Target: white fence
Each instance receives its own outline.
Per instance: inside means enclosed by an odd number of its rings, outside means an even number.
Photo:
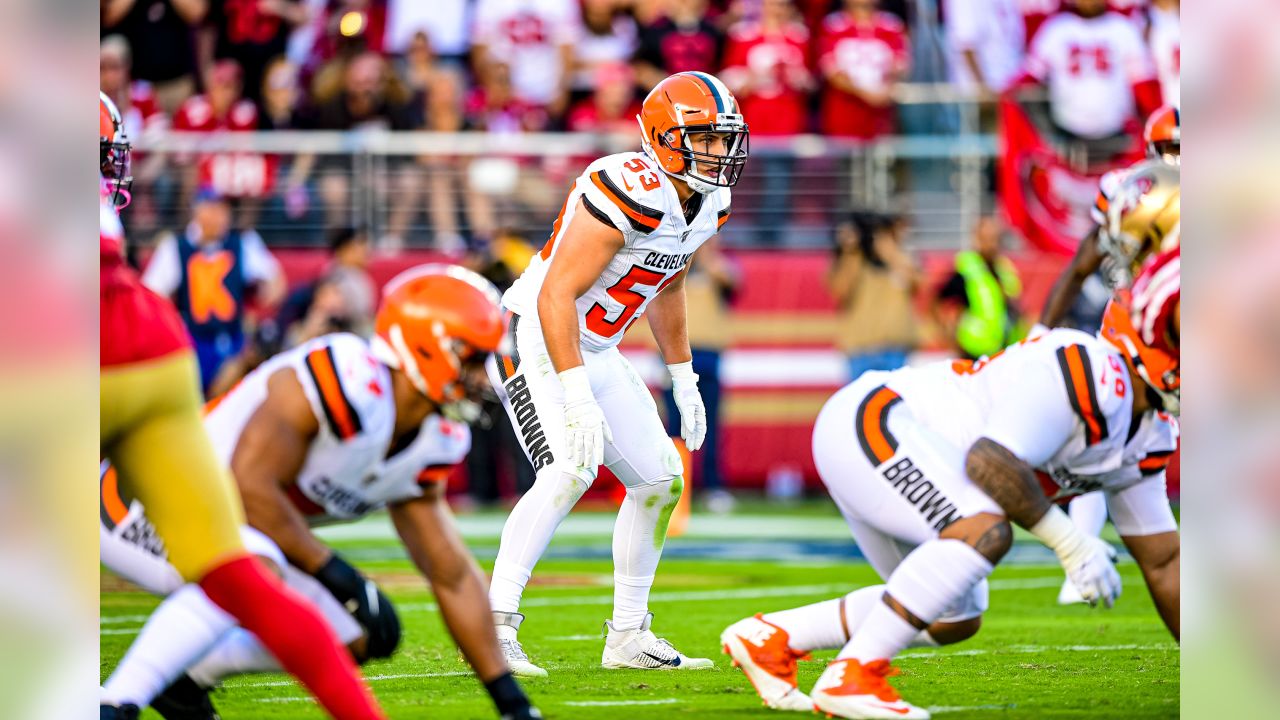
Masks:
[[[516,230],[538,244],[546,234],[570,184],[588,162],[603,154],[639,148],[637,135],[438,133],[367,130],[350,132],[172,133],[135,139],[135,207],[125,214],[135,236],[144,241],[151,232],[183,225],[197,185],[210,182],[241,196],[240,221],[257,227],[270,243],[304,245],[321,242],[326,227],[356,224],[368,227],[385,243],[458,249],[464,240],[488,237],[503,229]],[[887,137],[864,144],[811,135],[753,139],[747,169],[735,192],[735,214],[724,235],[726,244],[742,246],[817,247],[829,244],[832,224],[853,209],[906,214],[915,246],[943,248],[961,246],[977,216],[992,206],[990,170],[998,146],[993,134],[976,132],[979,106],[952,96],[945,86],[907,86],[900,93],[903,127],[923,127],[925,132]]]

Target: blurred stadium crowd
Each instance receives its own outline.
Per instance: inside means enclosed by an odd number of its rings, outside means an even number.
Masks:
[[[132,258],[152,288],[177,298],[195,338],[207,394],[218,395],[271,353],[329,331],[368,332],[381,279],[426,253],[460,258],[504,288],[524,269],[579,168],[598,154],[635,147],[637,102],[670,72],[714,71],[738,97],[752,133],[752,158],[735,196],[734,228],[700,252],[690,284],[690,334],[713,429],[694,474],[703,488],[720,488],[722,475],[784,484],[807,466],[750,464],[803,455],[810,421],[829,390],[867,370],[896,368],[921,348],[977,356],[1010,342],[1029,324],[1064,257],[1041,249],[1026,224],[1000,222],[1012,190],[995,184],[1009,144],[1007,112],[1021,112],[1057,163],[1029,173],[1017,203],[1046,209],[1064,236],[1077,240],[1101,172],[1134,159],[1146,115],[1179,99],[1178,0],[1102,0],[101,0],[101,89],[118,104],[135,146],[129,226]],[[524,474],[523,464],[500,468],[498,457],[517,453],[496,403],[477,432],[470,487],[479,501],[498,498],[498,477]],[[967,339],[957,327],[966,311],[970,268],[989,268],[1006,322],[999,338]],[[873,164],[891,141],[962,138],[989,143],[966,182],[948,147]],[[380,130],[450,133],[441,144],[372,154],[340,149]],[[344,133],[337,149],[314,150],[302,134],[284,146],[226,150],[228,134]],[[947,243],[922,247],[917,231],[931,219],[948,225]],[[1107,294],[1086,292],[1076,325],[1094,324]],[[218,151],[165,144],[193,132],[225,143]],[[568,151],[546,151],[543,132],[582,139]],[[976,199],[976,211],[936,217],[966,192]],[[464,135],[486,139],[478,151],[449,153],[451,141]],[[227,251],[235,258],[237,280],[211,269]],[[756,260],[722,250],[722,246],[766,249]],[[719,445],[721,416],[737,432]],[[722,372],[727,348],[746,349]],[[913,206],[907,190],[933,190]],[[736,393],[721,406],[721,381]]]

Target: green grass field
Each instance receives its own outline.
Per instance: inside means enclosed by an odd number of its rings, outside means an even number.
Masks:
[[[525,687],[548,718],[770,718],[746,680],[719,651],[718,636],[724,626],[744,616],[830,598],[879,580],[867,564],[848,556],[853,546],[830,504],[814,504],[787,513],[752,511],[726,519],[695,515],[688,536],[670,540],[651,601],[656,630],[687,654],[714,657],[717,667],[704,671],[608,671],[600,668],[601,628],[611,605],[610,514],[574,513],[538,568],[525,597],[526,622],[520,637],[531,658],[551,671],[550,678],[527,681]],[[899,660],[903,673],[895,682],[906,698],[944,718],[1172,718],[1179,712],[1179,650],[1159,620],[1132,560],[1121,564],[1126,589],[1116,609],[1060,608],[1054,602],[1062,575],[1050,554],[1024,539],[992,578],[991,609],[977,638],[948,649],[909,651]],[[493,708],[452,645],[423,582],[416,577],[381,516],[328,533],[332,544],[381,582],[400,609],[406,636],[397,657],[365,666],[365,675],[392,718],[494,718]],[[225,720],[319,718],[324,716],[287,676],[263,675],[233,678],[213,697]],[[143,593],[113,589],[102,594],[102,672],[105,680],[157,600]],[[491,568],[502,514],[461,515],[460,523],[483,566]],[[834,651],[801,664],[801,687],[810,687]]]

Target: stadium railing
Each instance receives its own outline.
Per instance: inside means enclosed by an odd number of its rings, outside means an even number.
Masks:
[[[606,153],[638,149],[636,134],[462,132],[456,134],[359,130],[350,132],[160,133],[135,139],[138,207],[128,217],[135,237],[144,242],[151,232],[181,227],[188,219],[190,201],[199,184],[214,184],[229,195],[240,196],[241,223],[254,225],[273,246],[307,246],[322,243],[324,228],[342,223],[368,226],[384,244],[457,250],[464,239],[489,236],[501,229],[515,230],[537,245],[543,240],[570,184],[588,162]],[[833,223],[852,209],[905,214],[914,247],[949,250],[963,245],[977,216],[994,204],[989,171],[998,148],[995,134],[982,126],[982,105],[943,84],[904,84],[898,88],[900,133],[865,143],[815,135],[753,138],[747,169],[734,194],[734,219],[723,234],[727,245],[741,247],[829,247]]]

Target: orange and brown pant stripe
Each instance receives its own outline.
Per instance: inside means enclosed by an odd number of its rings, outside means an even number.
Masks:
[[[855,422],[857,438],[864,453],[873,466],[879,467],[893,457],[898,447],[898,442],[887,426],[888,413],[892,407],[901,401],[901,397],[894,391],[883,385],[869,393],[859,406],[856,415]]]

